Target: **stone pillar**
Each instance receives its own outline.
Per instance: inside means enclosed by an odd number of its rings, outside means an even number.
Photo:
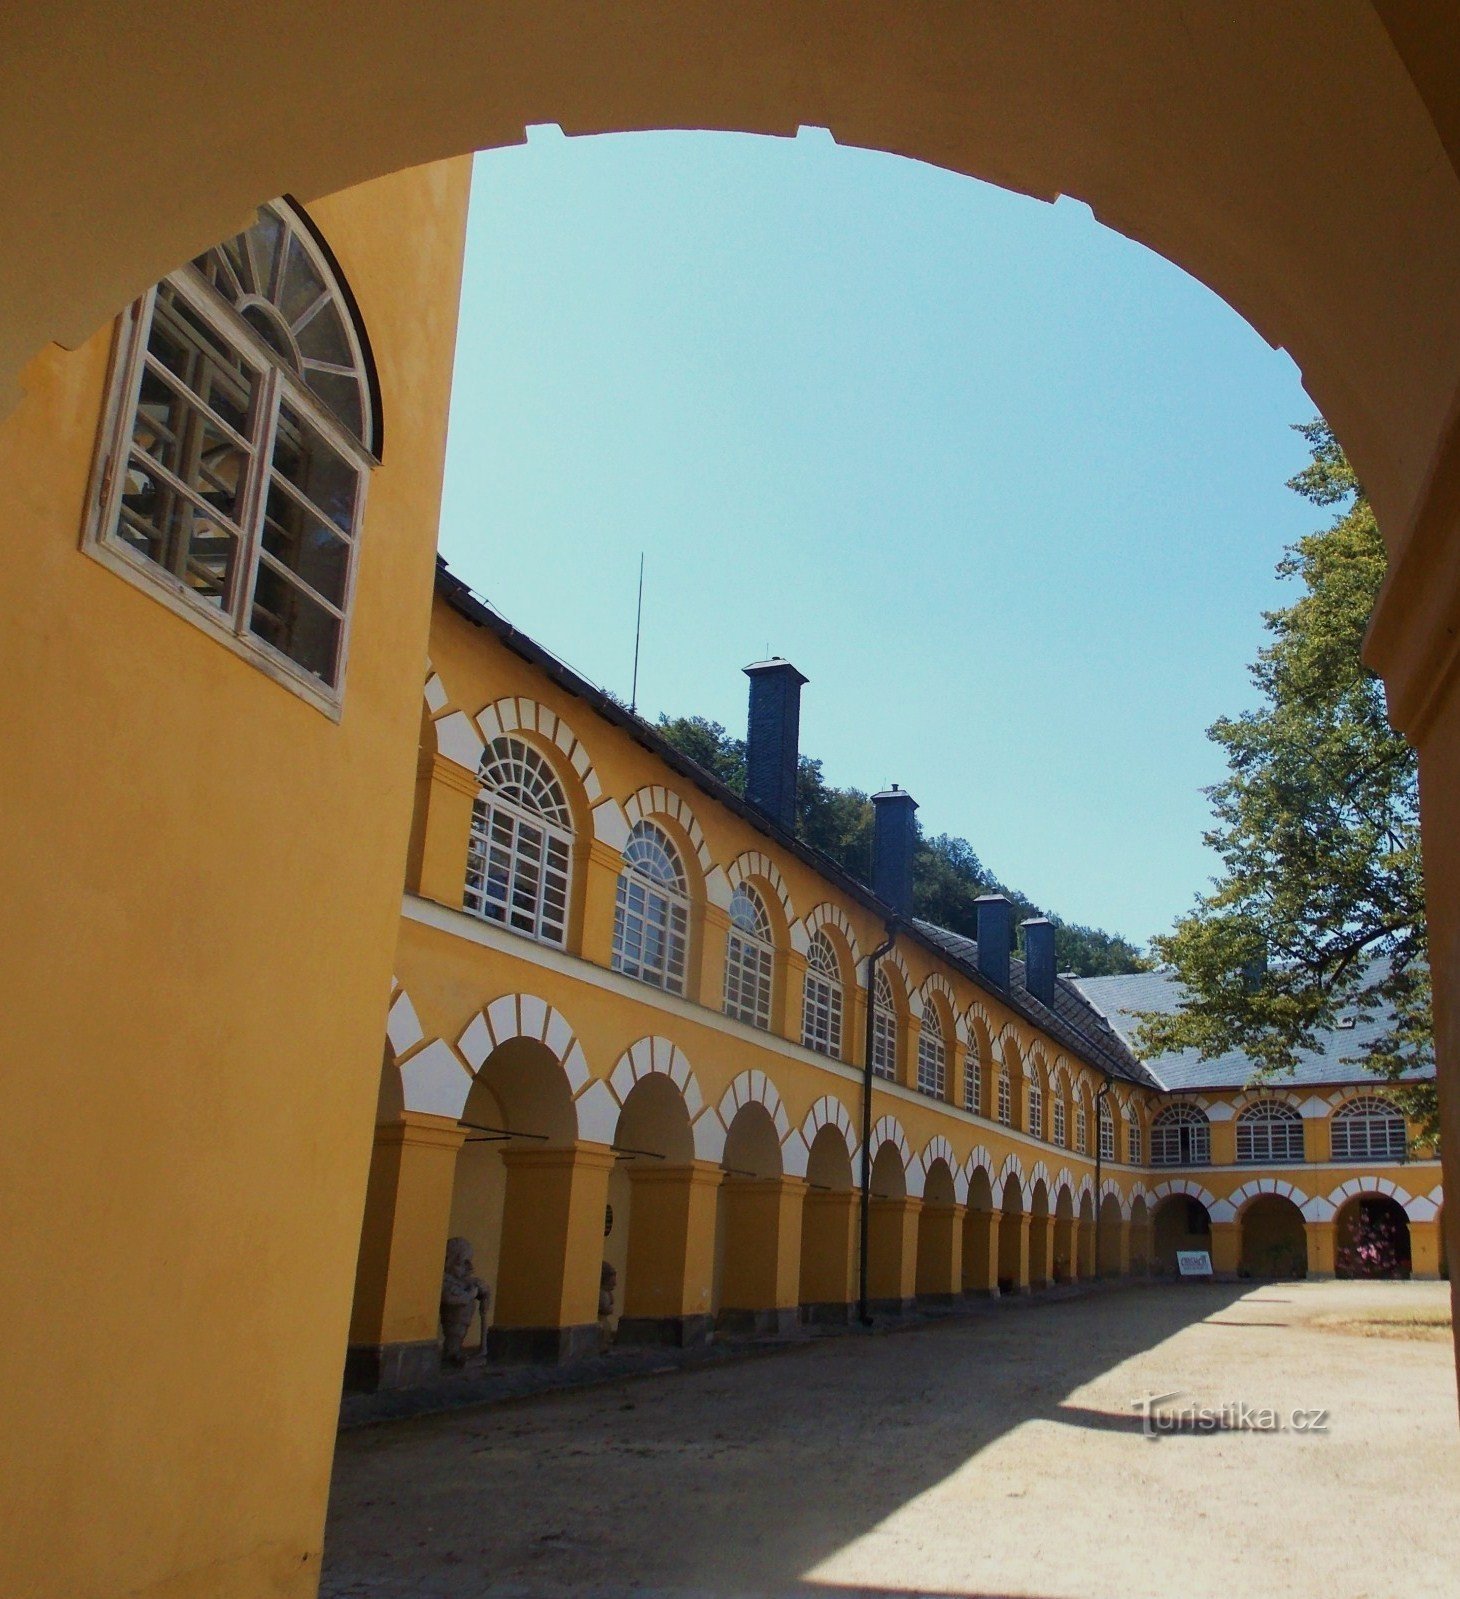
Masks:
[[[908,1196],[900,1198],[872,1198],[869,1203],[869,1226],[868,1297],[875,1309],[884,1313],[905,1314],[915,1308],[918,1216],[921,1206],[921,1200]]]
[[[1073,1227],[1079,1275],[1082,1279],[1094,1280],[1098,1274],[1098,1262],[1096,1258],[1096,1248],[1095,1225],[1093,1218],[1089,1221],[1078,1217]]]
[[[1031,1225],[1031,1244],[1030,1273],[1031,1283],[1047,1287],[1055,1283],[1054,1265],[1055,1247],[1055,1219],[1051,1214],[1037,1219],[1043,1225],[1038,1227]]]
[[[438,754],[432,758],[428,783],[426,815],[421,839],[417,889],[422,897],[454,908],[462,907],[472,810],[478,787],[475,774]]]
[[[998,1297],[998,1245],[1000,1212],[993,1210],[968,1210],[964,1223],[963,1279],[964,1292],[971,1295]]]
[[[1438,1281],[1440,1274],[1441,1246],[1440,1223],[1438,1219],[1427,1221],[1410,1221],[1409,1226],[1411,1253],[1411,1275],[1414,1280]]]
[[[1234,1221],[1215,1222],[1211,1224],[1210,1240],[1212,1265],[1214,1278],[1236,1278],[1240,1259],[1241,1231],[1239,1222]]]
[[[717,1191],[723,1175],[720,1165],[698,1160],[676,1166],[646,1161],[630,1167],[632,1189],[626,1282],[623,1286],[623,1313],[618,1326],[618,1341],[688,1345],[706,1341],[710,1335]]]
[[[1056,1281],[1074,1283],[1079,1280],[1078,1244],[1076,1225],[1072,1218],[1064,1218],[1057,1215],[1052,1218],[1051,1229],[1053,1240],[1053,1269]]]
[[[377,1126],[371,1160],[344,1377],[348,1387],[370,1389],[407,1387],[433,1379],[440,1372],[439,1312],[456,1158],[467,1132],[450,1119],[404,1111],[396,1122]]]
[[[594,1352],[598,1346],[597,1312],[608,1188],[615,1157],[606,1145],[584,1143],[561,1149],[509,1148],[502,1153],[506,1179],[494,1320],[488,1345],[494,1356],[542,1361],[570,1360]]]
[[[1001,1285],[1007,1279],[1009,1284],[1008,1293],[1029,1293],[1029,1248],[1031,1216],[1026,1212],[1005,1211],[1000,1212],[998,1274]]]
[[[1320,1221],[1304,1221],[1307,1261],[1307,1275],[1310,1280],[1327,1280],[1335,1275],[1335,1224],[1332,1220]]]
[[[806,1183],[800,1177],[784,1176],[761,1179],[726,1177],[719,1194],[724,1213],[724,1258],[722,1267],[719,1324],[729,1329],[778,1334],[792,1333],[799,1321],[800,1267]]]
[[[855,1190],[829,1192],[812,1189],[805,1194],[802,1219],[801,1260],[799,1295],[805,1318],[819,1324],[846,1325],[855,1295],[855,1268],[859,1239],[859,1193]]]
[[[963,1222],[965,1207],[958,1204],[924,1204],[918,1219],[916,1270],[916,1296],[934,1303],[951,1305],[962,1291]]]

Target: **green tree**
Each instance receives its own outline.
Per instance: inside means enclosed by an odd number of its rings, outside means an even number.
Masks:
[[[1394,1017],[1372,1048],[1353,1060],[1392,1082],[1433,1059],[1419,830],[1416,756],[1388,723],[1383,684],[1360,660],[1362,638],[1385,571],[1385,550],[1371,508],[1332,433],[1322,420],[1300,427],[1312,453],[1311,464],[1288,485],[1317,506],[1337,508],[1333,524],[1300,540],[1285,553],[1277,571],[1303,585],[1296,602],[1264,616],[1269,638],[1250,674],[1262,697],[1257,709],[1216,722],[1208,734],[1225,751],[1229,775],[1208,791],[1216,821],[1204,839],[1221,856],[1222,873],[1170,933],[1153,940],[1153,950],[1185,983],[1189,996],[1176,1014],[1143,1016],[1137,1042],[1148,1053],[1193,1046],[1208,1058],[1238,1048],[1256,1062],[1258,1079],[1282,1075],[1345,1013]],[[1436,1132],[1434,1085],[1395,1089],[1394,1097],[1423,1125],[1426,1140]]]

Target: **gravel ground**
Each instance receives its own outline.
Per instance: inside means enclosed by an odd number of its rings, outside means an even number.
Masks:
[[[1459,1593],[1454,1530],[1460,1501],[1460,1443],[1452,1350],[1432,1329],[1373,1337],[1374,1322],[1432,1322],[1449,1300],[1446,1284],[1328,1284],[1154,1286],[1059,1302],[1009,1302],[991,1315],[935,1323],[889,1337],[815,1342],[777,1358],[700,1368],[343,1433],[335,1466],[322,1592],[329,1599],[465,1599],[469,1596],[659,1596],[944,1594],[1089,1599],[1421,1597]],[[1176,1392],[1157,1414],[1197,1405],[1209,1412],[1147,1439],[1136,1400]]]

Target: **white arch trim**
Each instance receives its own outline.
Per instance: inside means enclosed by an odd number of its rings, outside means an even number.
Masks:
[[[923,1174],[920,1167],[915,1167],[914,1158],[904,1132],[897,1118],[890,1114],[884,1114],[874,1125],[869,1143],[869,1161],[874,1162],[883,1144],[890,1143],[896,1148],[902,1164],[909,1195],[915,1197],[921,1196]]]
[[[476,717],[476,724],[485,742],[518,731],[532,732],[556,746],[567,760],[581,782],[590,806],[596,805],[603,796],[602,787],[587,750],[567,722],[549,707],[532,699],[518,696],[502,698],[486,706]]]
[[[427,1039],[412,1000],[398,981],[393,981],[394,992],[387,1016],[386,1043],[401,1078],[403,1107],[406,1111],[458,1120],[464,1108],[473,1077],[451,1046],[438,1037]]]
[[[756,879],[768,884],[776,896],[788,929],[795,929],[798,925],[790,897],[780,871],[772,859],[759,850],[746,850],[737,855],[724,870],[724,879],[731,893],[741,884]],[[805,947],[797,952],[805,954]]]
[[[974,1173],[981,1170],[987,1178],[992,1192],[996,1182],[992,1156],[986,1147],[981,1144],[975,1146],[964,1164],[961,1175],[962,1190],[966,1200],[971,1190],[971,1184]]]
[[[1327,1196],[1316,1196],[1303,1207],[1305,1218],[1314,1221],[1331,1221],[1349,1199],[1364,1197],[1390,1197],[1400,1204],[1410,1221],[1425,1222],[1433,1220],[1444,1197],[1439,1189],[1428,1195],[1416,1197],[1390,1179],[1359,1176],[1346,1181]]]
[[[622,1053],[610,1077],[592,1086],[603,1090],[604,1099],[596,1107],[603,1119],[595,1124],[608,1129],[606,1137],[598,1133],[580,1135],[611,1143],[623,1105],[638,1082],[655,1074],[667,1076],[679,1091],[690,1119],[696,1159],[718,1162],[723,1155],[726,1127],[714,1110],[706,1104],[688,1057],[670,1040],[658,1035],[648,1035],[638,1040]]]
[[[1206,1208],[1213,1221],[1233,1219],[1232,1207],[1228,1201],[1219,1201],[1200,1183],[1188,1178],[1176,1178],[1159,1182],[1149,1193],[1148,1202],[1153,1209],[1168,1197],[1184,1196],[1198,1199]]]
[[[811,1145],[822,1128],[828,1126],[836,1128],[843,1138],[849,1159],[855,1164],[859,1149],[859,1143],[850,1114],[844,1104],[835,1096],[828,1094],[819,1098],[811,1108],[802,1124],[798,1134],[808,1159]],[[806,1175],[804,1170],[791,1175]]]
[[[726,1090],[713,1114],[717,1116],[727,1136],[734,1119],[741,1109],[752,1103],[760,1104],[772,1118],[781,1147],[782,1167],[785,1174],[802,1177],[806,1175],[809,1147],[799,1132],[792,1128],[777,1090],[767,1075],[756,1068],[739,1073]]]
[[[622,813],[629,829],[642,820],[652,820],[658,816],[667,816],[678,825],[689,838],[700,868],[707,878],[714,869],[714,864],[700,826],[689,804],[675,792],[661,785],[645,785],[629,797],[622,807]],[[724,905],[728,907],[729,895],[727,890],[724,895]],[[720,872],[718,881],[724,883],[724,874]]]
[[[1001,1165],[996,1183],[996,1190],[1001,1190],[1010,1175],[1016,1176],[1022,1190],[1026,1189],[1029,1185],[1026,1181],[1023,1165],[1019,1155],[1015,1152],[1008,1155]]]
[[[920,1017],[926,1009],[932,994],[936,993],[942,996],[952,1021],[954,1036],[961,1042],[966,1042],[966,1034],[955,993],[950,982],[940,973],[934,972],[925,979],[917,994],[917,1013]]]
[[[958,1162],[952,1146],[944,1135],[933,1135],[916,1161],[919,1174],[917,1191],[920,1195],[925,1192],[926,1177],[934,1163],[940,1159],[946,1164],[954,1186],[956,1203],[966,1204],[968,1190],[965,1172]]]
[[[1222,1203],[1230,1206],[1234,1217],[1239,1215],[1252,1200],[1264,1196],[1274,1196],[1290,1199],[1308,1218],[1311,1199],[1306,1192],[1291,1182],[1269,1176],[1260,1176],[1245,1182]]]
[[[573,1098],[578,1137],[610,1143],[611,1133],[605,1139],[584,1127],[584,1097],[591,1084],[591,1076],[583,1050],[570,1023],[559,1011],[540,997],[523,993],[511,993],[496,998],[474,1016],[456,1042],[456,1049],[472,1079],[495,1050],[514,1039],[525,1038],[541,1043],[563,1069]]]
[[[807,913],[802,923],[806,950],[817,931],[824,926],[830,926],[836,929],[844,941],[853,965],[853,982],[860,982],[861,949],[851,922],[841,908],[831,901],[823,901]]]
[[[1031,1191],[1038,1182],[1043,1181],[1048,1189],[1050,1188],[1050,1175],[1045,1161],[1041,1159],[1030,1169],[1028,1176],[1028,1185]]]

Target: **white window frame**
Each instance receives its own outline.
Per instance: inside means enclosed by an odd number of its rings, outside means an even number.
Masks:
[[[1053,1102],[1052,1117],[1053,1141],[1057,1147],[1067,1148],[1067,1121],[1066,1108],[1063,1096],[1056,1091]]]
[[[763,1031],[770,1030],[774,976],[774,947],[770,939],[770,922],[762,897],[752,885],[743,883],[736,887],[731,904],[732,924],[727,936],[724,976],[723,1010],[726,1015]]]
[[[880,965],[877,970],[872,999],[873,1011],[872,1068],[874,1076],[895,1082],[897,1071],[897,1017],[891,983]]]
[[[917,1086],[920,1092],[938,1099],[946,1097],[946,1052],[941,1023],[936,1008],[929,1004],[924,1010],[919,1033],[917,1072]]]
[[[1210,1121],[1200,1109],[1189,1104],[1176,1104],[1164,1109],[1152,1122],[1150,1165],[1178,1167],[1210,1164]]]
[[[1085,1106],[1081,1103],[1076,1105],[1075,1120],[1075,1130],[1076,1152],[1082,1155],[1089,1155],[1088,1116]]]
[[[507,733],[489,742],[479,764],[479,786],[470,824],[466,881],[463,890],[463,910],[548,945],[565,948],[571,907],[573,834],[566,793],[549,760],[528,742]],[[502,760],[516,761],[548,790],[557,815],[508,797],[501,788],[486,786],[486,774]],[[505,882],[504,896],[493,892],[494,880]],[[554,911],[553,897],[561,897],[561,910]]]
[[[1012,1126],[1012,1089],[1008,1064],[1001,1064],[997,1082],[997,1119],[1003,1126]]]
[[[1098,1115],[1098,1130],[1099,1148],[1102,1161],[1114,1161],[1116,1157],[1115,1122],[1108,1102],[1101,1102]]]
[[[803,987],[802,1046],[835,1059],[842,1059],[843,993],[840,969],[835,952],[825,933],[818,929],[811,942],[807,957],[807,968]]]
[[[1335,1161],[1375,1164],[1392,1164],[1405,1161],[1408,1151],[1407,1127],[1402,1113],[1391,1103],[1378,1096],[1366,1095],[1341,1105],[1333,1115],[1331,1125],[1331,1157]]]
[[[1143,1162],[1142,1141],[1142,1129],[1138,1117],[1132,1112],[1127,1122],[1127,1140],[1128,1162],[1133,1165],[1139,1165]]]
[[[1304,1126],[1300,1113],[1284,1101],[1265,1101],[1246,1107],[1238,1116],[1236,1126],[1236,1162],[1244,1164],[1294,1164],[1304,1161]]]
[[[83,551],[118,576],[141,588],[175,614],[206,631],[234,653],[336,721],[341,715],[370,468],[379,463],[366,445],[344,428],[233,307],[211,288],[196,267],[188,263],[163,282],[254,375],[247,433],[239,434],[195,396],[191,404],[241,443],[249,458],[237,526],[238,544],[228,590],[220,607],[205,601],[169,569],[128,546],[117,534],[143,374],[160,285],[152,286],[118,318],[108,393],[81,541]],[[260,566],[276,564],[262,547],[262,530],[270,483],[283,478],[273,468],[280,410],[286,404],[356,471],[354,506],[349,533],[331,523],[347,550],[341,601],[335,605],[295,572],[280,581],[297,588],[338,622],[332,682],[319,677],[250,628]],[[334,271],[291,207],[273,202],[287,229],[304,246],[327,288],[335,289],[346,333],[359,365],[367,435],[372,425],[363,356],[353,318]],[[174,481],[165,466],[148,464],[190,502],[201,498],[189,484]],[[295,500],[303,496],[287,486],[282,491]]]
[[[633,979],[674,994],[684,995],[689,959],[689,904],[687,882],[679,852],[666,832],[650,821],[636,823],[625,845],[626,854],[638,837],[650,840],[667,855],[674,879],[672,884],[625,860],[616,884],[614,925],[610,967]],[[653,940],[657,938],[661,959],[646,959]],[[630,933],[637,927],[638,955],[630,949]]]
[[[1043,1142],[1043,1086],[1037,1074],[1032,1074],[1028,1083],[1028,1133]]]
[[[982,1064],[976,1046],[968,1051],[965,1061],[964,1082],[964,1110],[976,1115],[981,1113]]]

